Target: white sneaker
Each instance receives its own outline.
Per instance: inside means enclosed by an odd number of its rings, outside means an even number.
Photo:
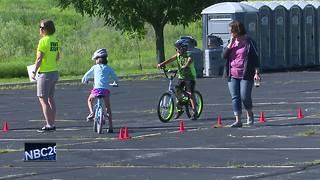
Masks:
[[[247,117],[247,123],[245,124],[249,125],[249,126],[254,124],[254,118],[253,117],[249,117],[248,119]]]
[[[93,121],[94,115],[94,113],[90,113],[86,118],[87,123],[88,122]]]

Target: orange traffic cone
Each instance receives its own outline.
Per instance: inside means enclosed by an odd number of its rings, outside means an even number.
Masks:
[[[123,128],[120,128],[119,135],[118,139],[121,140],[125,139],[124,138],[123,133]]]
[[[1,131],[5,132],[8,132],[9,131],[7,119],[4,124],[3,130]]]
[[[302,119],[304,117],[302,111],[301,107],[299,107],[298,112],[298,119]]]
[[[128,129],[129,128],[125,127],[125,131],[123,139],[130,139],[131,137],[129,135]]]
[[[180,122],[180,127],[179,132],[185,132],[184,125],[184,123],[182,119]]]
[[[264,112],[261,112],[260,115],[259,121],[260,123],[264,123],[265,121]]]
[[[217,124],[213,127],[216,128],[223,127],[222,122],[221,116],[219,115],[217,120]]]

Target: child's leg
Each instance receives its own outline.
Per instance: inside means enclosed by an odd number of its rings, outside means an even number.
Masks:
[[[109,94],[107,95],[104,96],[105,107],[106,105],[106,110],[108,114],[109,125],[109,129],[113,129],[112,118],[112,113],[111,109],[110,98]]]
[[[175,86],[176,94],[178,100],[177,105],[177,110],[182,112],[182,89],[184,88],[185,84],[185,82],[181,80],[179,80],[177,85]]]
[[[90,94],[87,101],[88,107],[91,115],[93,112],[93,102],[95,97],[94,96]]]
[[[191,101],[190,100],[192,108],[194,112],[197,112],[196,101],[194,94],[195,85],[195,81],[186,81],[185,85],[186,89],[186,91]]]

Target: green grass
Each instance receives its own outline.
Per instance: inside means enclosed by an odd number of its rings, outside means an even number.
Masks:
[[[303,131],[298,133],[297,136],[307,137],[312,136],[320,135],[320,133],[318,129],[314,128],[310,129],[307,129],[309,130]]]
[[[147,33],[143,40],[132,39],[111,27],[105,27],[103,19],[85,16],[83,17],[70,8],[63,11],[56,7],[56,1],[52,0],[1,0],[0,7],[0,44],[1,48],[0,53],[0,78],[7,78],[27,77],[26,66],[35,63],[36,47],[40,38],[38,25],[41,19],[51,19],[55,22],[56,28],[56,35],[60,43],[61,51],[61,61],[57,64],[62,77],[75,76],[81,76],[92,66],[91,55],[97,48],[106,47],[109,52],[109,65],[114,68],[118,75],[138,74],[158,71],[155,67],[157,63],[156,59],[155,38],[154,31],[150,25],[146,24]],[[191,23],[189,27],[166,25],[164,31],[165,53],[167,59],[175,52],[173,44],[179,36],[189,35],[194,36],[198,43],[200,49],[202,45],[201,39],[202,27],[202,23],[200,19],[197,23]],[[11,82],[18,80],[14,79]]]
[[[0,149],[0,155],[1,153],[5,153],[16,152],[20,151],[22,150],[8,149]]]
[[[234,168],[246,168],[244,167],[249,166],[245,163],[241,163],[229,162],[227,163],[227,167]]]
[[[29,78],[25,77],[20,77],[22,78],[1,78],[0,80],[0,84],[7,84],[18,83],[29,82]]]

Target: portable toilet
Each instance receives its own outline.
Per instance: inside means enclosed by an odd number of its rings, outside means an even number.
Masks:
[[[257,36],[256,28],[257,14],[257,9],[249,5],[241,3],[233,2],[224,2],[222,3],[218,3],[206,8],[202,11],[203,29],[203,46],[205,54],[205,58],[204,62],[205,66],[205,76],[218,75],[216,74],[222,75],[222,71],[224,63],[221,58],[222,48],[223,47],[211,48],[208,47],[208,38],[215,36],[221,38],[223,41],[224,46],[226,46],[230,38],[229,25],[233,20],[238,20],[236,21],[242,22],[247,29],[249,36]],[[219,61],[217,62],[211,62],[213,61]]]
[[[271,29],[274,31],[270,34],[272,34],[271,39],[272,46],[274,49],[272,56],[274,60],[273,66],[271,68],[276,70],[283,69],[287,68],[287,45],[288,41],[287,40],[288,36],[287,17],[288,17],[286,8],[280,4],[276,2],[272,1],[272,2],[268,3],[268,5],[271,9],[273,11],[272,16],[272,26],[275,28]]]
[[[295,68],[302,67],[303,63],[303,47],[302,40],[303,36],[302,31],[302,11],[300,7],[298,5],[288,1],[282,4],[289,12],[288,23],[289,21],[288,27],[289,25],[289,38],[288,55],[288,59],[287,64],[288,62],[288,68]]]
[[[308,1],[308,3],[312,4],[314,7],[316,11],[315,26],[316,31],[315,35],[316,47],[316,58],[320,64],[320,54],[319,56],[320,52],[320,1]]]
[[[272,34],[274,27],[272,24],[272,11],[270,7],[264,3],[256,3],[258,4],[253,4],[258,10],[259,11],[258,15],[258,30],[259,32],[258,39],[260,62],[260,68],[263,70],[268,70],[273,69],[274,60],[273,53],[274,49],[272,46],[272,42],[273,34]]]
[[[247,31],[247,35],[251,38],[256,42],[258,39],[258,32],[257,25],[258,17],[258,13],[245,13],[244,16],[244,23],[243,21],[246,31]]]
[[[250,26],[249,31],[254,31],[254,27],[256,27],[252,23],[256,21],[257,15],[258,10],[251,6],[243,3],[233,2],[225,2],[219,3],[206,8],[202,11],[203,23],[203,45],[204,49],[208,48],[207,36],[211,34],[222,38],[225,46],[230,38],[229,27],[229,23],[235,20],[242,22],[246,28]]]
[[[258,23],[259,15],[259,8],[265,4],[259,1],[249,1],[251,2],[245,1],[241,1],[242,4],[246,4],[253,7],[257,9],[257,11],[256,16],[252,15],[249,16],[251,17],[245,17],[245,22],[244,24],[247,31],[247,34],[256,42],[257,46],[258,47],[259,47],[259,43],[258,45],[259,39],[259,27]]]
[[[258,10],[257,18],[256,31],[256,35],[252,37],[255,41],[258,48],[259,48],[258,50],[260,53],[260,41],[259,36],[260,38],[259,31],[260,33],[259,18],[259,9],[260,7],[266,5],[263,2],[259,1],[242,1],[241,3],[247,4],[254,7]],[[250,24],[248,29],[250,29],[253,27],[251,26],[250,28]]]
[[[302,20],[303,32],[303,44],[304,50],[303,48],[304,56],[304,66],[309,67],[311,67],[315,65],[319,65],[319,61],[316,57],[316,34],[317,36],[316,27],[316,19],[317,13],[315,8],[312,4],[308,4],[307,2],[302,1],[297,4],[302,8],[303,12]]]

